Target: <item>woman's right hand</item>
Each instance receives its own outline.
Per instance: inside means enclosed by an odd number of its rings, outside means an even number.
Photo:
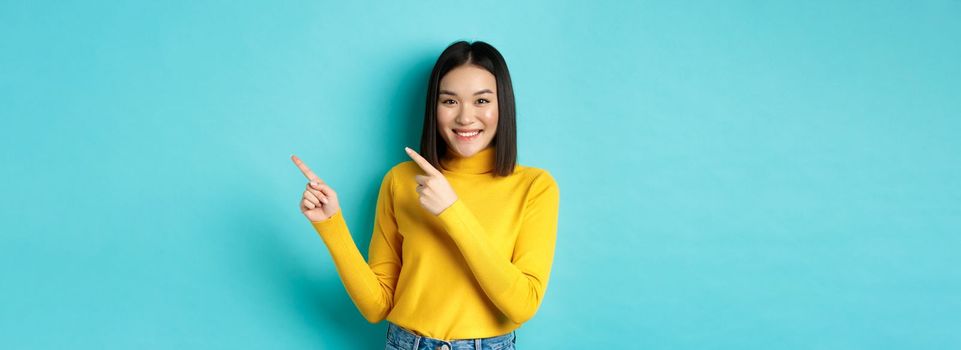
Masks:
[[[336,192],[318,177],[296,156],[292,154],[291,158],[295,164],[307,178],[309,180],[300,202],[300,208],[305,217],[312,222],[318,222],[328,219],[340,210],[339,203]]]

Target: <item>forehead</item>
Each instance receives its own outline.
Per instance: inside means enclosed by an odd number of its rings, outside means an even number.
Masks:
[[[459,94],[471,94],[479,90],[488,89],[492,91],[496,91],[496,79],[493,74],[480,67],[472,65],[463,65],[449,71],[441,80],[439,85],[441,89],[450,90]]]

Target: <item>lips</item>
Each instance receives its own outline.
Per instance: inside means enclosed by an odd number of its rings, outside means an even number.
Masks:
[[[461,136],[469,137],[474,136],[478,134],[483,130],[481,129],[454,129],[454,132]]]
[[[457,139],[463,141],[469,141],[474,139],[483,132],[483,129],[453,129],[454,133],[457,135]]]

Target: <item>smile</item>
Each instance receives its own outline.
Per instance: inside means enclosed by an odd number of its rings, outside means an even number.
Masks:
[[[459,130],[455,129],[454,131],[457,136],[457,139],[461,141],[470,141],[474,139],[484,131],[480,129],[474,130]]]

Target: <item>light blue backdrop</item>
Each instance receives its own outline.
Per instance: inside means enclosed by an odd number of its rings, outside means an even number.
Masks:
[[[427,76],[438,53],[455,40],[486,40],[500,49],[509,63],[517,95],[520,163],[549,169],[558,181],[562,197],[556,260],[546,299],[535,318],[518,330],[519,348],[758,349],[961,349],[961,46],[961,2],[716,2],[676,4],[648,2],[454,2],[4,1],[0,5],[0,190],[0,349],[382,349],[386,324],[367,324],[347,297],[323,243],[297,209],[305,180],[288,158],[296,153],[339,191],[353,236],[366,255],[377,187],[386,169],[407,159],[402,147],[418,143]]]

